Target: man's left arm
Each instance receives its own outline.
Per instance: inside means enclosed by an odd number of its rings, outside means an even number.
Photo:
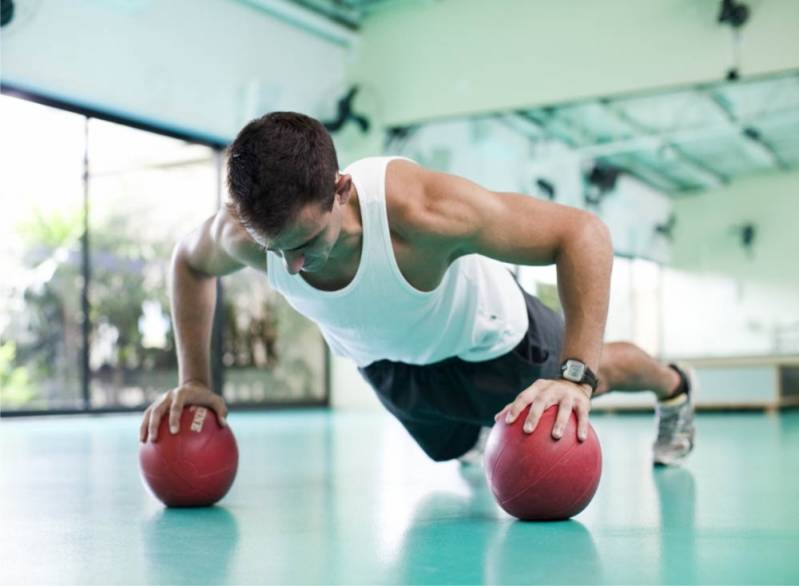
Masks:
[[[610,235],[605,225],[595,215],[584,213],[578,214],[563,228],[564,232],[555,253],[558,289],[565,320],[565,332],[560,358],[561,365],[566,359],[577,359],[598,374],[608,309],[610,280],[613,257]],[[551,380],[539,379],[517,396],[515,400],[496,415],[497,421],[504,416],[509,424],[530,404],[530,410],[524,425],[524,431],[530,433],[535,429],[543,412],[552,405],[558,405],[558,414],[551,434],[556,440],[563,436],[572,409],[577,413],[579,441],[586,440],[588,432],[588,417],[592,388],[586,384],[580,385],[564,379]]]
[[[457,246],[457,255],[477,253],[502,261],[522,265],[556,265],[559,293],[565,316],[565,332],[561,360],[572,358],[585,363],[594,373],[598,373],[608,308],[613,251],[608,229],[600,219],[589,212],[520,194],[491,192],[461,177],[426,171],[422,173],[427,211],[431,227]],[[583,440],[587,437],[591,387],[562,379],[552,380],[538,379],[498,413],[496,419],[503,417],[510,423],[528,406],[532,405],[524,426],[526,433],[534,430],[543,412],[550,406],[558,405],[558,414],[551,434],[558,440],[565,429],[572,411],[576,411],[578,422],[578,439]]]

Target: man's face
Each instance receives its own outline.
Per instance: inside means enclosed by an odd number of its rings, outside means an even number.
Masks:
[[[248,231],[255,241],[284,259],[288,271],[292,274],[296,274],[300,271],[309,272],[319,271],[328,261],[340,237],[347,207],[354,190],[351,177],[347,175],[337,174],[333,204],[331,210],[326,210],[319,204],[307,204],[280,234],[272,237],[256,233],[249,228]]]
[[[295,220],[288,225],[278,236],[267,240],[267,248],[282,257],[290,274],[295,274],[300,271],[307,272],[312,272],[320,270],[328,260],[330,254],[340,235],[342,219],[342,206],[336,196],[332,209],[328,211],[323,210],[319,204],[309,204],[302,209]]]

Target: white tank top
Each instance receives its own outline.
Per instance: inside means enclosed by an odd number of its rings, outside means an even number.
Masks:
[[[267,251],[267,272],[270,285],[283,295],[292,307],[318,324],[327,343],[335,354],[352,358],[360,368],[380,359],[416,364],[429,364],[454,356],[470,361],[488,360],[508,352],[520,342],[528,326],[525,300],[510,271],[499,262],[474,254],[458,258],[448,268],[441,282],[433,291],[423,292],[412,286],[402,275],[395,259],[390,235],[385,196],[385,174],[388,162],[396,157],[371,157],[354,162],[343,173],[351,175],[358,195],[362,220],[362,255],[356,275],[346,287],[332,292],[319,290],[307,283],[300,275],[290,275],[283,259],[272,252]]]

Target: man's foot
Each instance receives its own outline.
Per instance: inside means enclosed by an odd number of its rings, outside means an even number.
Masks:
[[[483,463],[483,458],[486,442],[491,429],[488,427],[482,427],[477,440],[473,448],[458,458],[460,465],[466,467],[481,466]]]
[[[695,436],[694,417],[694,400],[697,389],[697,385],[695,375],[692,368],[683,365],[669,364],[680,375],[681,383],[676,396],[665,400],[659,400],[656,405],[656,419],[658,431],[657,438],[653,446],[654,450],[654,465],[659,466],[675,465],[682,461],[693,449]]]

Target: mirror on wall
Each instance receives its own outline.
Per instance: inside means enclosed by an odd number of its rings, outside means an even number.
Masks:
[[[471,116],[446,118],[387,130],[384,153],[408,157],[432,169],[462,175],[494,191],[513,191],[592,211],[602,218],[611,230],[616,256],[608,335],[635,340],[653,353],[671,356],[783,355],[799,353],[799,278],[779,258],[797,242],[787,217],[797,217],[796,196],[799,191],[799,71],[753,78],[590,99]],[[554,268],[522,267],[518,272],[526,285],[558,303],[550,288],[557,285]]]

